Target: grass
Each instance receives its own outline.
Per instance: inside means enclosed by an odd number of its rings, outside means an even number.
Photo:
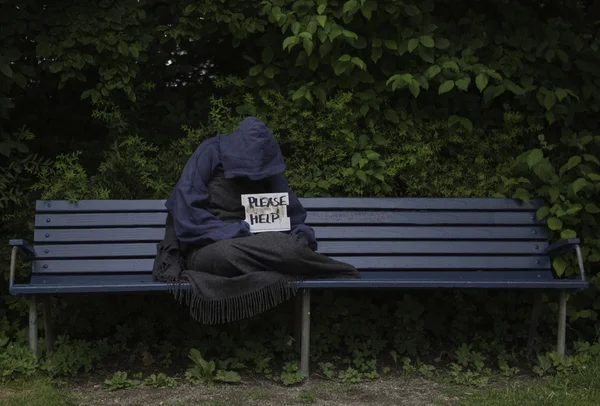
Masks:
[[[550,378],[540,383],[534,383],[512,384],[503,388],[487,389],[476,392],[471,395],[463,395],[459,405],[464,406],[553,406],[595,406],[600,404],[600,359],[597,359],[594,363],[577,368],[577,371],[568,376],[562,375]]]
[[[14,382],[9,385],[1,384],[0,406],[77,406],[78,404],[71,393],[65,389],[59,388],[48,379],[40,380],[22,381]]]
[[[314,381],[300,390],[285,388],[275,385],[239,387],[224,387],[222,391],[201,387],[158,389],[148,388],[131,391],[117,391],[118,395],[105,390],[82,392],[73,387],[69,389],[48,379],[39,378],[0,384],[0,406],[77,406],[93,399],[95,405],[114,404],[120,395],[119,403],[131,405],[143,404],[140,399],[162,401],[165,406],[223,406],[253,404],[273,404],[274,399],[283,404],[319,404],[321,400],[328,399],[329,403],[335,405],[360,404],[364,400],[373,397],[378,399],[380,394],[391,393],[403,387],[406,404],[420,405],[426,400],[442,405],[481,406],[593,406],[600,404],[600,357],[593,362],[583,365],[574,365],[571,373],[565,373],[544,379],[512,379],[477,390],[464,386],[439,386],[429,395],[422,393],[423,387],[433,383],[429,381],[419,381],[407,389],[401,377],[384,380],[376,380],[365,385],[346,385],[326,384]],[[197,390],[197,395],[182,401],[182,394],[188,395],[190,390]],[[438,397],[444,393],[448,394],[443,401]],[[211,402],[206,399],[207,394],[214,398]],[[382,397],[389,405],[391,398]],[[234,397],[231,392],[235,389],[239,392]],[[343,395],[339,388],[345,389]],[[129,398],[121,397],[127,393]],[[136,396],[145,394],[146,398]]]

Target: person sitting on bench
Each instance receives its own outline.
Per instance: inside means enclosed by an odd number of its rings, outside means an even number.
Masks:
[[[305,224],[306,212],[284,177],[285,165],[281,150],[275,138],[263,122],[253,117],[248,117],[229,135],[219,135],[202,142],[184,167],[180,179],[166,202],[168,212],[165,237],[159,244],[153,272],[154,280],[173,282],[176,295],[181,301],[184,297],[195,319],[204,323],[221,323],[249,317],[276,306],[296,293],[292,282],[308,278],[359,278],[359,273],[353,266],[332,259],[316,252],[318,246],[313,229]],[[252,206],[286,205],[289,222],[289,231],[252,232],[241,195],[259,195],[268,193],[285,193],[280,201],[252,197],[246,204]],[[279,210],[270,217],[264,214],[254,214],[250,221],[266,222],[275,221],[284,210]],[[182,283],[189,283],[191,290],[183,289]]]

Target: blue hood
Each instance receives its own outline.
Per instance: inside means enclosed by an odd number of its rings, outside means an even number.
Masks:
[[[254,117],[250,117],[243,120],[239,126],[229,135],[223,135],[219,137],[219,146],[221,162],[224,170],[224,177],[229,178],[245,176],[252,180],[264,179],[284,173],[285,169],[284,159],[277,141],[265,124],[260,120]]]

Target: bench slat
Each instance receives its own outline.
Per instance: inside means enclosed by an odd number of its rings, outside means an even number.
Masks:
[[[427,225],[535,225],[540,224],[533,213],[523,212],[429,212],[396,212],[374,211],[361,212],[353,211],[327,211],[323,212],[309,212],[306,221],[309,225],[345,224],[343,225],[361,224]],[[166,213],[72,213],[70,214],[37,214],[35,220],[37,228],[50,228],[67,227],[71,228],[86,227],[128,227],[151,226],[164,226],[166,218]]]
[[[412,276],[406,276],[410,272],[388,272],[390,278],[376,277],[377,272],[370,272],[368,277],[355,280],[340,279],[336,280],[323,280],[303,281],[298,283],[298,287],[313,288],[488,288],[509,288],[582,289],[589,285],[585,282],[574,280],[556,280],[549,278],[543,273],[527,271],[521,272],[501,272],[488,279],[479,278],[480,275],[492,276],[490,272],[483,273],[477,272],[454,272],[438,273],[439,277],[430,272],[425,274],[414,271]],[[151,281],[151,275],[113,275],[109,280],[105,277],[87,275],[33,276],[30,285],[14,285],[10,294],[19,295],[29,294],[90,293],[145,292],[165,292],[169,290],[169,284]],[[529,278],[521,278],[526,273]],[[420,280],[416,274],[422,274]]]
[[[545,253],[548,245],[546,242],[525,242],[505,241],[500,242],[478,241],[322,241],[319,245],[319,252],[325,254],[407,254],[411,255],[424,254],[521,254],[541,255]],[[87,244],[53,245],[39,245],[34,248],[37,258],[45,259],[56,258],[107,258],[130,257],[154,257],[156,253],[156,243],[127,243],[125,244]]]
[[[543,241],[547,239],[547,229],[543,226],[501,227],[487,227],[483,226],[473,227],[453,227],[425,226],[419,227],[387,226],[318,227],[314,227],[318,240],[354,240],[358,239],[377,240],[395,239],[400,240],[417,240],[421,239],[432,240],[539,240]],[[112,228],[90,229],[54,229],[50,230],[38,229],[34,232],[34,243],[101,242],[157,242],[164,237],[164,227],[158,227],[154,228],[144,227],[142,228]]]
[[[541,204],[538,200],[524,203],[511,199],[489,198],[364,198],[335,198],[323,197],[321,198],[301,198],[300,200],[307,209],[317,209],[324,210],[331,209],[338,210],[357,209],[361,210],[382,209],[417,210],[474,210],[479,211],[483,210],[502,211],[526,211],[537,210]],[[164,200],[83,200],[75,203],[56,201],[36,201],[36,212],[118,212],[129,211],[138,212],[165,211]]]
[[[332,256],[332,258],[351,264],[359,269],[432,269],[436,270],[453,269],[547,269],[551,266],[549,257],[491,256],[360,256],[353,257],[347,256]],[[107,273],[150,272],[155,259],[122,259],[100,260],[36,260],[33,264],[33,273],[84,273],[88,272]]]
[[[514,280],[554,280],[551,270],[521,270],[517,272],[513,271],[489,271],[485,272],[471,271],[370,271],[361,273],[361,280],[445,280],[468,281],[486,281],[507,279]],[[113,283],[118,284],[137,283],[139,282],[148,283],[152,282],[152,275],[149,273],[141,274],[117,274],[105,275],[83,274],[37,274],[32,276],[31,281],[34,284],[73,284],[77,283],[86,284],[108,284]]]

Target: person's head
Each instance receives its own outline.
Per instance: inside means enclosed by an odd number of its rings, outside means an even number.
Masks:
[[[248,117],[229,135],[220,136],[219,148],[225,178],[246,177],[252,180],[264,179],[285,172],[285,163],[279,145],[271,132],[262,121],[254,117]]]

